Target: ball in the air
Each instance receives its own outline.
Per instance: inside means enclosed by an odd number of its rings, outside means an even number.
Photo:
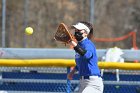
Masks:
[[[32,35],[33,33],[33,28],[31,27],[27,27],[25,30],[25,34],[28,35]]]

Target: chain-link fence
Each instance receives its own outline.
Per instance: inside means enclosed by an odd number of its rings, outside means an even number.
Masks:
[[[0,84],[0,90],[3,91],[7,91],[8,93],[12,91],[18,92],[16,93],[23,92],[25,93],[30,92],[34,92],[34,93],[38,92],[51,93],[49,92],[56,93],[66,93],[67,89],[68,89],[67,80],[67,68],[62,68],[56,67],[58,68],[52,67],[41,68],[37,67],[35,68],[23,67],[1,67],[0,70],[2,71],[1,75]],[[72,89],[73,89],[73,87],[69,88]]]
[[[32,66],[38,63],[34,62],[35,63],[31,64],[31,61],[25,59],[32,59],[32,61],[40,57],[43,62],[44,57],[49,59],[54,58],[60,59],[58,58],[70,59],[74,58],[72,51],[73,50],[59,49],[32,49],[22,48],[24,49],[14,48],[6,49],[8,48],[2,48],[0,52],[0,57],[3,58],[9,58],[7,59],[1,59],[0,62],[1,68],[0,66],[0,92],[5,91],[9,93],[20,93],[18,92],[25,93],[73,93],[77,93],[79,90],[79,81],[80,77],[79,77],[78,73],[75,74],[73,80],[71,80],[71,81],[67,79],[67,74],[70,70],[69,68],[65,67],[56,67],[52,66],[40,67],[40,65],[37,67],[26,67],[25,64]],[[140,93],[135,91],[139,91],[140,79],[140,72],[138,69],[137,71],[133,70],[109,70],[105,69],[103,72],[102,76],[104,83],[104,93],[113,93],[111,92],[118,93]],[[130,54],[132,55],[131,51],[125,53],[129,54],[129,56],[125,55],[126,56],[124,57],[129,59],[126,60],[134,60],[134,58],[129,58]],[[22,65],[23,67],[14,67],[16,63],[20,65],[17,66],[21,66],[21,64],[17,63],[19,62],[22,61],[23,64],[24,62],[24,66]],[[105,50],[96,51],[100,54],[100,56],[105,54]],[[20,61],[17,61],[13,59],[19,59]],[[66,53],[69,53],[69,56],[66,55]],[[50,63],[55,63],[51,61]],[[5,66],[10,66],[12,67],[7,67]],[[4,65],[5,67],[2,67]],[[119,76],[119,81],[118,79]]]
[[[67,68],[55,67],[45,67],[47,68],[41,67],[1,67],[0,70],[2,73],[1,72],[0,87],[0,92],[5,91],[5,93],[46,93],[78,93],[79,87],[79,78],[78,74],[75,74],[73,80],[69,81],[68,79],[67,81]],[[140,74],[139,76],[140,71],[124,70],[120,70],[120,75],[119,73],[120,79],[120,80],[118,83],[116,76],[116,71],[114,70],[105,70],[103,77],[102,76],[104,83],[104,93],[139,93],[140,85]]]

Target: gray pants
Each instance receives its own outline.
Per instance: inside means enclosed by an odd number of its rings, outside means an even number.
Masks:
[[[79,93],[103,93],[103,89],[104,87],[103,83],[102,78],[101,78],[97,76],[90,76],[90,78],[88,79],[80,79],[80,86]]]

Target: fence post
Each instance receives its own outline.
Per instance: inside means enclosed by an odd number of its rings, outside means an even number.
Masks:
[[[67,91],[66,89],[67,93],[69,93],[71,92],[71,83],[69,79],[67,77]],[[67,76],[70,71],[70,67],[67,67]]]
[[[5,35],[6,31],[5,33],[6,25],[6,0],[2,0],[2,46],[4,49],[5,45]]]

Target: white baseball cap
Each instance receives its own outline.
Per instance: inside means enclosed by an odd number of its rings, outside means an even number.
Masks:
[[[78,22],[80,23],[75,24],[77,25],[71,25],[74,27],[79,30],[84,30],[88,33],[86,34],[89,34],[90,30],[85,24]]]

